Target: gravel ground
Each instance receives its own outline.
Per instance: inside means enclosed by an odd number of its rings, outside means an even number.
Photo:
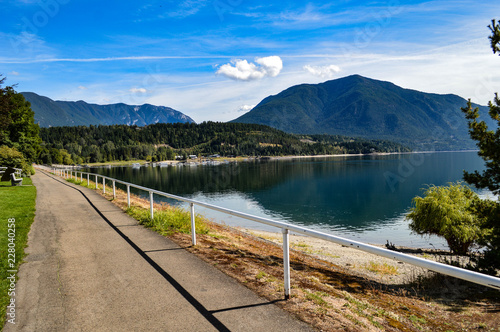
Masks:
[[[350,273],[361,276],[387,284],[401,284],[411,282],[420,275],[424,275],[431,272],[426,269],[402,262],[369,253],[359,250],[316,238],[292,234],[290,236],[291,249],[298,250],[304,252],[330,262],[347,269]],[[282,243],[282,234],[278,233],[247,229],[240,229],[242,231],[275,243]],[[450,256],[442,252],[438,255],[430,250],[411,255],[437,261],[442,261],[445,256],[449,258],[454,256]],[[385,246],[376,245],[384,249]]]

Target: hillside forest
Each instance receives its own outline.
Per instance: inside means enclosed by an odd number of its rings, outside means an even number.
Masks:
[[[190,155],[204,156],[219,155],[223,157],[234,156],[268,156],[342,154],[362,154],[378,152],[408,152],[409,148],[393,142],[380,140],[371,140],[332,135],[294,135],[263,125],[234,123],[204,122],[199,124],[189,123],[160,123],[142,127],[125,125],[56,127],[40,128],[40,137],[43,142],[38,158],[40,163],[49,164],[76,164],[115,161],[142,160],[153,161],[172,160],[176,158],[186,159]]]

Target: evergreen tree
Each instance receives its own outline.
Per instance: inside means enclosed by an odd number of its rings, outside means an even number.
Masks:
[[[497,124],[496,131],[490,130],[484,121],[478,121],[479,116],[479,112],[478,108],[473,109],[469,100],[467,107],[462,109],[468,121],[470,137],[476,141],[479,148],[478,154],[485,160],[486,168],[482,173],[475,171],[471,173],[464,171],[464,177],[465,181],[479,188],[487,188],[497,195],[500,195],[500,100],[497,93],[495,95],[494,101],[489,103],[489,115]],[[487,248],[483,259],[479,262],[482,269],[491,272],[500,267],[500,202],[486,201],[477,205],[477,213],[487,218],[486,227],[490,228],[490,233],[483,241]],[[500,54],[500,25],[493,19],[492,23],[489,27],[492,33],[489,37],[492,49],[494,54]]]

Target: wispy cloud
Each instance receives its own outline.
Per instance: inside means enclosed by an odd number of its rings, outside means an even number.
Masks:
[[[128,90],[130,91],[128,92],[135,93],[145,93],[148,91],[144,88],[132,88]]]
[[[237,112],[247,112],[253,109],[256,105],[243,105],[238,108]]]
[[[204,0],[184,0],[179,3],[176,9],[170,11],[163,15],[168,17],[177,18],[183,18],[197,14],[200,10],[209,4],[210,4],[214,1]]]
[[[306,65],[302,68],[311,74],[315,76],[321,77],[324,78],[330,78],[334,76],[335,74],[339,73],[341,69],[336,65],[316,66],[310,65]]]
[[[137,56],[115,57],[93,58],[35,58],[27,59],[5,58],[0,58],[0,63],[13,64],[31,64],[40,63],[63,62],[73,62],[77,63],[79,62],[83,63],[88,62],[99,62],[122,61],[136,61],[153,60],[176,59],[216,59],[220,58],[224,59],[232,57],[230,56],[209,55],[207,56]]]
[[[332,4],[328,4],[320,6],[309,3],[303,7],[289,9],[278,12],[261,11],[247,12],[239,12],[238,15],[260,21],[260,24],[264,24],[285,30],[310,29],[314,29],[344,25],[351,25],[364,22],[372,22],[378,19],[385,19],[389,16],[393,16],[401,12],[403,7],[396,2],[380,6],[375,6],[369,7],[365,6],[355,7],[340,10]]]
[[[216,74],[219,74],[235,80],[249,81],[261,79],[265,77],[274,77],[278,75],[283,67],[282,59],[278,56],[268,56],[270,57],[256,58],[255,63],[247,62],[247,60],[234,60],[229,64],[224,64],[217,70]]]

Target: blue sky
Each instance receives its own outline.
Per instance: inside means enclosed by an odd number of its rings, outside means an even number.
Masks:
[[[488,26],[493,18],[500,19],[500,2],[463,0],[437,1],[291,1],[209,0],[151,1],[5,0],[0,3],[0,73],[7,77],[7,84],[17,84],[16,91],[30,91],[58,100],[84,100],[91,103],[105,104],[121,102],[136,105],[147,103],[172,107],[190,116],[196,121],[229,121],[241,115],[266,97],[296,84],[321,82],[355,74],[392,82],[403,87],[436,93],[454,93],[485,105],[500,88],[500,58],[492,53],[488,41]]]

